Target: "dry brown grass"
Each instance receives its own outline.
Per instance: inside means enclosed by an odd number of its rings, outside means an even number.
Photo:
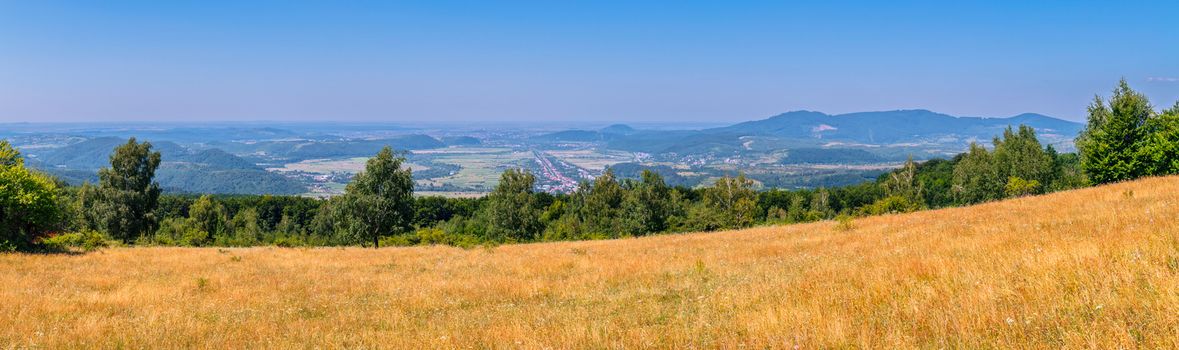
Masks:
[[[633,348],[656,347],[750,348],[831,347],[907,348],[1179,348],[1179,179],[1173,176],[978,206],[856,220],[850,230],[834,231],[834,222],[711,233],[603,241],[535,244],[471,250],[443,247],[367,249],[237,249],[123,248],[81,255],[0,255],[0,347],[265,348]]]

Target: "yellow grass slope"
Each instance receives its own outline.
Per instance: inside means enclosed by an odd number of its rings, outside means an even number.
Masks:
[[[380,249],[237,249],[123,248],[82,255],[0,255],[0,347],[88,348],[93,347],[171,348],[177,347],[356,348],[633,348],[656,347],[786,348],[847,347],[888,348],[1179,348],[1179,177],[1160,178],[970,207],[855,220],[851,230],[837,230],[832,222],[725,232],[604,241],[535,244],[466,250],[444,247]]]

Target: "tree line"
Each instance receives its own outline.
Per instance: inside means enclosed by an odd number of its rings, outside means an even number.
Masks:
[[[1088,124],[1076,141],[1078,153],[1059,153],[1051,146],[1042,145],[1031,127],[1008,128],[986,146],[973,142],[966,152],[949,159],[935,159],[919,163],[911,160],[871,182],[841,187],[798,190],[757,190],[757,184],[740,173],[719,178],[706,187],[669,186],[660,174],[646,169],[636,178],[619,178],[611,169],[566,195],[537,192],[535,175],[520,169],[505,169],[493,191],[481,198],[414,197],[411,170],[405,167],[405,158],[386,146],[348,184],[343,195],[322,199],[289,196],[229,196],[162,194],[153,178],[161,160],[150,144],[132,138],[111,153],[109,166],[99,171],[99,183],[73,187],[25,167],[19,152],[3,140],[0,146],[0,250],[29,250],[101,245],[108,239],[126,244],[196,246],[316,246],[359,245],[370,246],[436,244],[467,246],[504,243],[632,237],[664,233],[712,231],[766,224],[797,223],[965,205],[1150,176],[1179,173],[1179,104],[1160,112],[1122,80],[1107,102],[1098,96],[1089,109]]]

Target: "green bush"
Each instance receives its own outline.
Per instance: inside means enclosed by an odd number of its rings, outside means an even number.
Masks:
[[[90,230],[85,231],[61,234],[46,238],[41,241],[41,245],[49,250],[62,251],[68,250],[72,248],[80,249],[84,251],[92,251],[110,246],[108,245],[109,238],[98,232]]]
[[[30,247],[32,243],[59,227],[62,212],[58,202],[60,190],[51,178],[25,167],[19,152],[6,141],[0,139],[0,247],[6,250],[15,250]]]
[[[840,214],[835,218],[836,222],[835,231],[849,231],[854,228],[853,217],[850,215],[844,214]]]
[[[401,235],[383,236],[380,240],[380,246],[384,247],[388,247],[411,246],[417,243],[410,240],[410,236],[416,239],[416,236],[412,235]]]
[[[861,208],[857,211],[861,215],[878,215],[902,213],[914,212],[922,209],[922,205],[914,202],[907,197],[899,196],[890,196],[878,200],[867,206]]]
[[[1037,193],[1040,187],[1040,182],[1036,180],[1027,180],[1017,177],[1011,176],[1008,180],[1005,186],[1005,192],[1008,197],[1018,197],[1025,196]]]

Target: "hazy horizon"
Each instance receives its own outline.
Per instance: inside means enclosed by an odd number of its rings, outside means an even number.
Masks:
[[[957,116],[1002,117],[1035,113],[1080,122],[1094,94],[1107,95],[1121,77],[1164,108],[1179,98],[1179,49],[1166,44],[1179,41],[1179,30],[1169,18],[1179,4],[1164,1],[1109,4],[1087,1],[1057,4],[1005,1],[948,4],[933,2],[795,4],[683,2],[661,4],[616,2],[585,4],[529,3],[325,3],[305,1],[257,2],[0,2],[0,122],[250,122],[515,123],[731,123],[760,119],[795,110],[813,110],[831,114],[920,108]]]

